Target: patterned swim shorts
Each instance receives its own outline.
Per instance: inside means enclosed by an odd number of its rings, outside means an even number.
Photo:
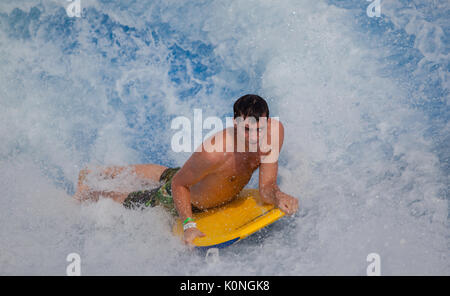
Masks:
[[[154,189],[150,190],[146,190],[138,191],[130,193],[123,203],[124,207],[131,209],[137,209],[147,207],[152,207],[160,205],[164,206],[171,214],[176,216],[177,214],[172,195],[171,186],[172,178],[181,167],[176,168],[168,168],[162,173],[159,181],[162,182],[162,185]]]

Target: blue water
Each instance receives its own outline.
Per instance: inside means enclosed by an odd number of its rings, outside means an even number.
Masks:
[[[0,168],[1,207],[0,224],[0,274],[65,274],[67,253],[78,252],[82,259],[82,274],[139,274],[186,275],[190,274],[287,275],[336,274],[365,275],[368,263],[365,258],[372,252],[380,254],[382,274],[450,274],[448,216],[450,153],[449,97],[450,9],[449,1],[381,1],[381,17],[370,17],[365,13],[369,2],[361,0],[336,1],[131,1],[81,0],[81,18],[67,16],[67,1],[36,1],[1,1],[0,6]],[[207,264],[201,255],[189,252],[170,234],[167,215],[158,208],[142,213],[129,212],[108,199],[79,207],[72,200],[79,170],[88,165],[123,165],[133,163],[157,163],[170,166],[181,165],[190,155],[171,151],[171,120],[177,116],[192,118],[194,108],[202,109],[203,118],[231,116],[234,100],[246,93],[256,93],[267,99],[272,115],[280,118],[286,129],[286,140],[280,157],[279,184],[282,190],[299,198],[301,211],[293,217],[281,220],[258,235],[222,251],[219,263]],[[257,175],[248,186],[257,187]],[[125,177],[122,186],[131,185]]]

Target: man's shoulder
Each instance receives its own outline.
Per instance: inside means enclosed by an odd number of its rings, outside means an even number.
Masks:
[[[284,126],[280,120],[273,118],[269,118],[268,123],[268,133],[269,139],[272,139],[272,137],[275,137],[281,140],[281,144],[283,142],[284,136]]]
[[[196,151],[197,152],[205,152],[209,153],[224,152],[226,151],[226,144],[230,137],[229,134],[231,134],[225,129],[222,130],[217,132],[204,140],[202,144]],[[216,157],[219,155],[215,155]]]
[[[226,153],[227,149],[226,148],[226,143],[231,139],[228,130],[224,129],[207,138],[202,144],[202,145],[198,147],[194,153],[196,153],[198,158],[206,160],[210,162],[223,162],[228,158],[230,153]]]
[[[268,121],[269,124],[279,125],[280,129],[284,129],[284,126],[280,120],[276,118],[269,118]]]

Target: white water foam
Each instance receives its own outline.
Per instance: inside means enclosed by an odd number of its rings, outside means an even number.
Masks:
[[[373,252],[380,254],[382,274],[449,274],[447,212],[446,177],[441,171],[430,140],[424,137],[428,123],[425,115],[407,105],[409,94],[401,83],[380,72],[379,58],[384,56],[383,48],[371,48],[362,42],[354,26],[352,12],[320,1],[224,1],[178,2],[82,1],[86,13],[82,19],[68,19],[59,1],[43,1],[38,4],[17,2],[0,4],[0,62],[3,70],[0,74],[0,136],[0,187],[2,191],[0,261],[0,274],[65,274],[67,253],[78,252],[82,260],[82,274],[217,275],[245,275],[366,274],[366,256]],[[174,116],[191,116],[193,108],[203,108],[205,115],[229,116],[236,94],[255,92],[268,99],[272,116],[279,116],[286,128],[286,140],[280,157],[279,182],[282,190],[299,198],[301,209],[295,217],[283,219],[261,233],[221,252],[221,261],[207,265],[201,255],[188,251],[170,233],[169,216],[160,209],[138,212],[129,211],[108,199],[79,206],[71,199],[79,170],[87,165],[120,165],[143,162],[181,165],[188,155],[170,152],[170,119]],[[404,19],[392,17],[392,21],[418,36],[416,45],[430,61],[438,62],[447,59],[438,45],[426,49],[424,37],[431,27],[405,13]],[[197,61],[216,69],[209,76],[201,76],[194,69]],[[178,63],[186,67],[186,76],[174,81],[172,66]],[[193,96],[183,97],[180,92],[198,84],[204,87]],[[214,51],[201,52],[195,40],[214,46]],[[174,45],[196,54],[174,56]],[[391,18],[396,2],[391,1],[384,13]],[[418,74],[427,76],[427,68],[417,68]],[[142,31],[124,30],[121,26],[128,26]],[[142,33],[153,28],[157,34]],[[250,183],[256,187],[256,177]]]

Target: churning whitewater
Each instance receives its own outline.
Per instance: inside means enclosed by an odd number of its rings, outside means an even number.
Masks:
[[[81,17],[67,15],[65,0],[16,1],[0,2],[0,202],[0,275],[66,275],[68,253],[80,254],[82,275],[366,275],[368,253],[380,254],[382,275],[450,275],[448,213],[450,157],[449,94],[449,1],[387,0],[381,1],[381,16],[368,16],[366,0],[326,1],[322,0],[138,1],[81,0]],[[181,166],[190,154],[171,151],[171,120],[179,115],[193,118],[193,109],[201,109],[204,116],[231,117],[234,100],[247,93],[258,94],[268,100],[271,116],[278,116],[285,126],[285,142],[280,154],[278,183],[282,190],[299,198],[300,210],[294,217],[286,217],[253,236],[220,252],[219,260],[207,263],[203,255],[189,250],[170,231],[170,215],[158,207],[142,212],[129,210],[109,199],[79,205],[73,199],[79,171],[87,166],[156,163],[168,166]],[[99,178],[89,181],[98,188],[143,188],[157,185],[136,183],[132,176],[125,174],[113,182]],[[258,188],[257,172],[247,187]]]

